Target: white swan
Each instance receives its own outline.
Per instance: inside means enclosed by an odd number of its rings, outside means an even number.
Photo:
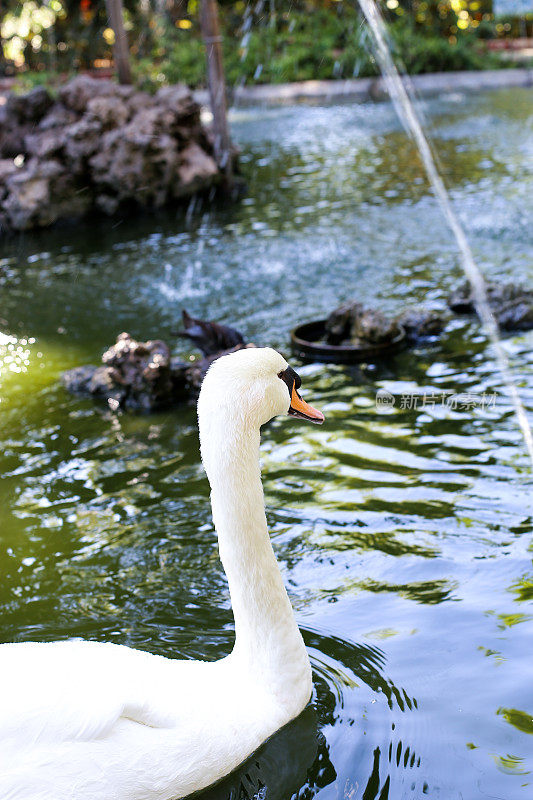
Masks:
[[[323,416],[299,397],[300,379],[275,350],[248,348],[221,358],[212,365],[204,381],[198,404],[202,459],[212,488],[211,498],[220,556],[228,578],[235,621],[236,641],[231,655],[216,662],[173,660],[114,644],[83,641],[0,644],[0,800],[175,800],[210,785],[237,767],[269,736],[300,713],[310,698],[312,688],[310,663],[288,599],[267,532],[259,462],[260,427],[275,415],[290,413],[321,423]]]

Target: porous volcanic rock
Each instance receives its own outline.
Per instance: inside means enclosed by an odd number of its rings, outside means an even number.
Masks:
[[[185,85],[163,87],[153,97],[130,86],[119,86],[111,81],[78,76],[62,87],[55,101],[42,86],[23,96],[10,95],[5,105],[0,108],[0,230],[21,230],[49,225],[64,218],[78,218],[94,210],[110,215],[135,207],[156,209],[197,192],[210,189],[220,183],[221,175],[214,158],[210,135],[200,122],[200,108]]]
[[[326,322],[326,339],[329,344],[336,345],[348,342],[355,345],[362,343],[377,344],[384,344],[390,342],[397,338],[401,331],[396,320],[388,317],[378,310],[367,308],[353,299],[344,303],[333,311],[329,316]]]
[[[440,335],[444,330],[449,320],[449,315],[441,310],[423,308],[416,308],[408,309],[398,316],[396,320],[405,331],[409,342],[413,343],[422,340]]]
[[[113,411],[124,410],[139,412],[153,412],[173,405],[196,395],[211,363],[220,356],[251,345],[240,344],[235,347],[192,362],[186,362],[176,357],[172,357],[168,346],[163,340],[137,341],[127,333],[120,333],[115,344],[102,355],[102,365],[84,365],[64,372],[61,379],[66,389],[76,395],[104,399]]]
[[[8,226],[17,230],[46,226],[61,217],[74,216],[81,216],[86,213],[90,205],[90,197],[79,185],[75,178],[61,162],[55,159],[40,160],[32,158],[24,169],[13,172],[5,178],[3,186],[0,190],[0,197],[4,195],[0,206]]]
[[[36,87],[24,96],[10,94],[6,103],[6,108],[7,114],[15,119],[20,123],[36,123],[40,121],[48,111],[54,102],[51,97],[44,87]]]
[[[64,373],[62,379],[64,386],[72,393],[102,398],[106,400],[112,410],[123,409],[148,412],[163,408],[183,398],[185,394],[185,380],[184,369],[187,365],[172,359],[167,344],[160,340],[141,342],[135,340],[127,333],[121,333],[118,337],[116,343],[103,354],[101,366],[88,365],[75,368]]]

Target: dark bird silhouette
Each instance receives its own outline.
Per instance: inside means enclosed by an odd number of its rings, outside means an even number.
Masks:
[[[183,330],[177,331],[175,335],[186,337],[193,341],[205,356],[209,356],[216,355],[240,345],[245,345],[244,339],[241,333],[233,328],[214,322],[201,320],[191,317],[185,309],[182,311],[183,325]]]

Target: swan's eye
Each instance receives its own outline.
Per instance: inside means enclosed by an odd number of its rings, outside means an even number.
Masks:
[[[278,373],[278,377],[282,379],[286,384],[289,390],[289,394],[292,394],[293,386],[297,391],[301,386],[301,380],[299,375],[289,366],[284,370]]]

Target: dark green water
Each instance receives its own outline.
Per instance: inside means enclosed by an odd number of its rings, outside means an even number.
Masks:
[[[48,640],[78,636],[116,641],[169,656],[218,658],[231,649],[233,634],[232,616],[211,522],[207,483],[199,459],[195,412],[192,406],[151,417],[114,416],[103,407],[68,396],[57,383],[62,369],[97,359],[122,329],[142,338],[169,336],[183,305],[196,315],[233,322],[255,342],[288,350],[288,330],[299,321],[320,316],[349,295],[397,312],[409,304],[440,303],[461,277],[456,252],[424,180],[415,153],[388,104],[237,111],[233,131],[241,144],[250,193],[239,208],[175,214],[33,234],[2,243],[0,266],[0,641]],[[318,760],[303,767],[301,798],[437,798],[455,800],[531,798],[533,790],[533,493],[527,457],[485,337],[474,322],[457,319],[440,343],[405,352],[385,363],[349,369],[319,365],[299,368],[309,399],[327,415],[321,429],[285,418],[265,428],[262,447],[264,484],[273,543],[314,664],[318,720],[324,737]],[[424,104],[447,182],[481,266],[491,276],[531,282],[533,97],[526,90],[472,96],[451,96]],[[505,339],[528,412],[533,413],[533,333]],[[434,397],[453,392],[497,397],[494,404],[448,408],[435,401],[410,409],[400,397],[413,391]],[[376,408],[378,388],[394,395],[394,407]]]

